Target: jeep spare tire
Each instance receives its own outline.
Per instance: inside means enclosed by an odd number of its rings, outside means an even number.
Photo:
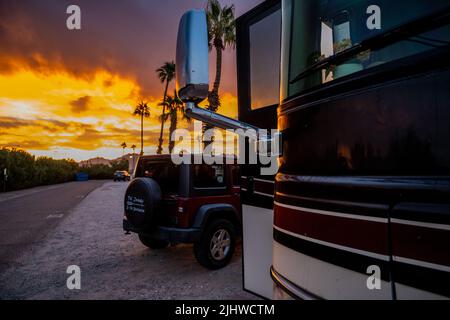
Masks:
[[[137,231],[150,229],[154,225],[156,213],[161,201],[161,190],[159,184],[154,180],[150,178],[137,178],[131,182],[126,192],[124,204],[125,208],[125,215],[128,221]]]

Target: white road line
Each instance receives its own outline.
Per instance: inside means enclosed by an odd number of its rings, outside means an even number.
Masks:
[[[38,189],[37,190],[29,189],[22,190],[16,191],[12,191],[15,193],[17,192],[17,194],[11,194],[12,195],[6,194],[6,196],[4,197],[0,197],[0,202],[2,202],[16,199],[36,194],[42,192],[48,191],[60,188],[60,187],[65,184],[60,184],[56,185],[47,187],[37,187]]]

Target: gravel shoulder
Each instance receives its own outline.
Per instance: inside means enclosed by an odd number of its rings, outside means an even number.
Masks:
[[[122,227],[122,203],[127,184],[108,182],[88,195],[43,241],[32,246],[6,270],[0,274],[0,299],[84,299],[107,300],[149,299],[153,300],[172,299],[214,299],[254,299],[254,297],[242,290],[242,270],[241,249],[239,245],[232,263],[227,268],[217,271],[210,271],[203,268],[196,262],[190,245],[180,245],[159,251],[149,250],[140,243],[136,235],[125,236]],[[65,272],[70,265],[78,265],[81,269],[81,290],[67,290],[66,282],[69,275]]]

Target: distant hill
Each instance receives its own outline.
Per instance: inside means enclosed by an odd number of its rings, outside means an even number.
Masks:
[[[130,153],[116,159],[111,160],[100,157],[94,158],[87,160],[79,162],[79,166],[83,168],[87,168],[100,165],[105,165],[109,167],[112,167],[113,162],[128,161],[129,165],[129,171],[132,172],[136,163],[138,160],[139,156],[138,154],[134,154],[134,155]]]
[[[90,167],[98,165],[105,165],[111,167],[112,165],[112,161],[104,158],[98,157],[96,158],[95,158],[84,161],[79,162],[79,166],[82,167]]]

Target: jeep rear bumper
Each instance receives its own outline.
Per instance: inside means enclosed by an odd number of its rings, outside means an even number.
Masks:
[[[194,228],[190,229],[184,229],[167,227],[157,226],[154,230],[148,231],[136,230],[127,220],[123,220],[123,228],[125,232],[130,232],[141,234],[156,240],[167,241],[171,243],[182,243],[187,244],[196,242],[200,240],[201,234],[201,229]]]

